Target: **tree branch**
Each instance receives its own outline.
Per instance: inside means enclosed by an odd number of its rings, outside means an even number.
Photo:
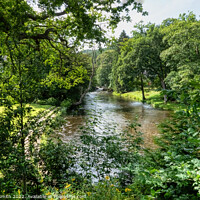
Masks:
[[[25,39],[35,39],[33,40],[45,39],[49,40],[50,38],[49,37],[49,33],[52,32],[57,33],[57,30],[53,28],[50,28],[46,30],[45,33],[41,34],[31,35],[29,35],[25,33],[20,34],[20,40]]]
[[[83,99],[87,93],[87,91],[88,93],[91,87],[92,81],[93,75],[94,77],[95,65],[95,55],[93,50],[92,61],[92,73],[90,77],[90,81],[89,82],[88,87],[81,96],[78,102],[77,102],[73,104],[72,105],[72,106],[76,106],[81,104],[83,100]]]
[[[26,16],[31,19],[35,21],[38,20],[44,20],[50,18],[48,17],[52,17],[51,16],[46,14],[39,16],[41,15],[35,15],[28,13],[26,13]],[[66,14],[66,13],[65,9],[64,11],[58,13],[54,13],[54,15],[53,16],[56,17],[62,16]]]

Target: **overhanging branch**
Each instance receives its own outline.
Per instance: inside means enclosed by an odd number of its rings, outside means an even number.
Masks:
[[[51,15],[46,15],[48,14],[42,15],[35,15],[28,13],[26,13],[26,16],[30,19],[31,19],[35,21],[39,20],[43,20],[47,19],[51,17]],[[65,9],[64,11],[58,13],[54,13],[53,16],[53,17],[57,17],[62,16],[66,14],[66,13]]]

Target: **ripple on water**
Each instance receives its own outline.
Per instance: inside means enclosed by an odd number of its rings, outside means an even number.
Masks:
[[[146,109],[154,109],[152,110],[156,109],[154,108],[150,105],[145,103],[144,105],[143,103],[143,107]]]
[[[154,108],[150,105],[135,101],[135,102],[127,100],[114,96],[111,93],[99,91],[101,92],[92,92],[87,95],[85,99],[85,104],[83,108],[86,112],[86,114],[88,110],[90,114],[95,115],[100,114],[100,117],[97,117],[98,121],[101,126],[102,131],[104,131],[104,122],[109,123],[116,123],[118,129],[124,129],[127,125],[127,121],[134,122],[137,117],[138,121],[141,125],[141,127],[143,134],[144,140],[148,142],[147,146],[151,146],[153,136],[158,134],[157,124],[161,122],[170,116],[170,112],[168,111],[159,110]],[[66,117],[67,124],[66,122],[65,131],[66,138],[75,136],[80,133],[78,132],[80,126],[84,126],[87,115],[83,115],[73,116],[74,115]]]
[[[131,105],[134,106],[140,106],[144,103],[140,102],[131,102]]]
[[[139,127],[139,131],[143,132],[144,144],[145,147],[156,148],[155,144],[153,142],[153,137],[159,134],[157,127],[157,123],[158,124],[170,116],[170,112],[161,110],[155,109],[151,106],[147,104],[143,104],[142,102],[134,102],[122,99],[123,98],[116,97],[106,92],[92,92],[87,95],[85,99],[85,104],[82,109],[85,111],[77,115],[73,114],[66,116],[66,124],[63,128],[62,132],[59,134],[66,143],[70,142],[74,142],[77,146],[81,145],[80,136],[83,134],[79,127],[82,126],[87,128],[86,121],[89,115],[83,114],[89,111],[93,118],[97,118],[97,123],[93,123],[92,129],[95,133],[95,136],[99,136],[104,135],[110,133],[115,135],[122,131],[126,129],[127,125],[128,124],[135,121],[136,117],[138,118],[138,122],[142,125]],[[79,163],[77,163],[76,172],[85,173],[81,169]],[[135,134],[135,130],[133,128],[132,131],[130,129],[130,133]],[[95,167],[91,173],[96,174]],[[116,131],[112,131],[115,127],[116,124]],[[108,161],[112,163],[112,160]],[[113,168],[113,173],[115,172]],[[96,181],[95,179],[92,181]]]

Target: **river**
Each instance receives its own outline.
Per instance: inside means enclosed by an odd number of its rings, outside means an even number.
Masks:
[[[128,124],[134,121],[138,118],[138,123],[141,123],[140,131],[143,132],[144,144],[145,147],[154,148],[155,146],[153,142],[153,137],[159,134],[158,130],[157,125],[169,117],[171,112],[162,110],[156,109],[149,105],[138,102],[133,101],[116,96],[113,96],[110,92],[102,91],[98,90],[98,91],[88,93],[85,99],[84,107],[80,110],[83,112],[69,114],[66,118],[66,125],[64,126],[61,134],[63,138],[63,141],[67,141],[72,140],[80,136],[80,131],[79,127],[85,125],[86,119],[89,111],[91,115],[98,113],[98,122],[99,120],[101,125],[107,123],[114,123],[117,125],[117,129],[120,131],[126,128]]]

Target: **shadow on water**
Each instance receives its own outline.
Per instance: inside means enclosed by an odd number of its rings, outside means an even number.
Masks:
[[[110,93],[105,91],[97,91],[93,92],[89,92],[85,98],[83,107],[78,111],[74,111],[66,117],[66,124],[63,128],[62,135],[64,141],[68,141],[81,135],[80,134],[79,127],[84,125],[88,116],[88,112],[91,115],[95,113],[101,113],[101,118],[97,119],[100,121],[105,121],[109,123],[116,123],[118,130],[125,129],[129,123],[135,121],[137,117],[140,124],[141,124],[140,131],[144,133],[143,135],[144,139],[144,145],[151,148],[155,147],[153,143],[153,136],[158,135],[158,130],[157,125],[166,119],[170,116],[170,111],[166,111],[155,109],[148,104],[144,104],[140,102],[135,102],[118,97],[114,96]],[[100,128],[103,129],[103,127]]]

